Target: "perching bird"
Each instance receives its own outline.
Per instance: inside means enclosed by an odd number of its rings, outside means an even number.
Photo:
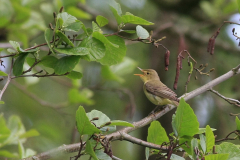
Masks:
[[[143,88],[145,94],[150,101],[154,104],[158,106],[163,106],[168,104],[172,104],[177,107],[179,104],[179,99],[175,96],[177,96],[175,92],[170,89],[164,84],[161,82],[159,77],[156,71],[152,69],[142,69],[138,67],[143,73],[144,74],[133,74],[139,76],[141,76],[140,77],[144,83]]]

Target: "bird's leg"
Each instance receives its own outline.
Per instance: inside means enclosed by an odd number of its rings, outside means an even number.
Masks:
[[[166,105],[162,106],[158,105],[148,114],[150,115],[155,113],[156,111],[165,109],[166,107]]]

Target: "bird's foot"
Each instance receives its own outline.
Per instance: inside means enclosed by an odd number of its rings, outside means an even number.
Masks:
[[[168,106],[164,105],[165,106],[157,106],[148,114],[151,115],[153,114],[155,117],[155,112],[162,110],[163,110]]]

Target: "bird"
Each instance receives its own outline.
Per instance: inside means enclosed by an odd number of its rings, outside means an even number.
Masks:
[[[140,77],[144,83],[143,88],[144,92],[146,96],[153,104],[157,105],[157,106],[154,110],[159,106],[164,106],[168,104],[171,104],[177,107],[179,104],[179,99],[175,96],[177,96],[177,94],[160,81],[160,79],[157,72],[155,70],[151,69],[142,69],[138,67],[139,70],[143,72],[143,74],[133,74]]]

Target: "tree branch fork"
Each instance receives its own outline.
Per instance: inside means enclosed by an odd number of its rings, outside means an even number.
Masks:
[[[129,135],[129,133],[145,126],[149,124],[153,121],[158,119],[176,107],[170,104],[168,108],[167,106],[164,110],[156,112],[154,115],[152,114],[136,122],[133,122],[134,127],[126,127],[120,130],[105,136],[106,140],[108,141],[125,140],[142,146],[157,149],[165,150],[168,149],[164,146],[158,145],[151,143],[147,142]],[[223,75],[198,88],[194,90],[189,93],[185,94],[178,98],[184,98],[186,101],[195,97],[205,92],[210,90],[215,86],[228,79],[236,75],[240,74],[240,63],[238,66],[229,71]],[[51,158],[53,156],[58,155],[61,153],[70,153],[78,151],[80,147],[80,143],[74,143],[76,144],[64,145],[60,147],[43,153],[38,154],[38,155],[23,159],[25,160],[29,160],[36,159],[43,160]]]

